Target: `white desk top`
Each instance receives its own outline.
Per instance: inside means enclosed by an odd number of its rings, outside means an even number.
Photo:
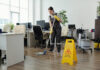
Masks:
[[[41,31],[44,33],[50,33],[50,31],[48,30],[46,31]],[[33,33],[32,29],[30,32],[29,30],[29,33]]]
[[[25,34],[21,34],[9,33],[1,33],[0,36],[6,36],[17,35],[23,35]]]
[[[50,31],[41,31],[45,33],[50,33]]]

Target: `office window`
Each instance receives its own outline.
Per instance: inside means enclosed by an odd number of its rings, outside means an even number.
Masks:
[[[28,22],[28,10],[26,9],[20,9],[21,13],[20,11],[20,22]]]
[[[33,0],[0,0],[0,28],[3,27],[4,24],[12,22],[12,23],[21,22],[26,22],[34,20],[33,19],[32,15],[33,16],[32,12],[33,14],[33,6],[32,8],[33,4]],[[28,2],[30,6],[28,8]],[[29,12],[29,16],[28,14]]]
[[[9,0],[0,0],[0,4],[9,4]]]
[[[20,12],[19,9],[20,11],[20,0],[10,0],[11,4],[10,2],[11,6],[10,9],[11,7],[10,12],[11,23],[12,22],[14,24],[18,23],[20,18],[20,14],[19,16]]]
[[[28,10],[28,0],[20,0],[20,8],[27,8]]]
[[[19,8],[17,7],[15,7],[11,6],[11,11],[15,12],[19,12]]]
[[[3,29],[3,26],[8,23],[9,23],[9,20],[7,19],[0,18],[0,29]]]
[[[19,22],[19,17],[20,19],[19,13],[15,12],[11,12],[11,21],[14,25],[15,24]]]
[[[34,11],[33,12],[34,7],[34,0],[29,0],[29,9],[28,7],[29,11],[29,22],[33,22],[34,20],[34,16],[33,18],[34,13],[33,15]]]
[[[28,0],[20,0],[20,22],[28,22]]]
[[[0,18],[7,19],[9,19],[9,6],[3,5],[0,4]]]
[[[0,0],[0,28],[3,29],[3,26],[8,23],[9,23],[10,16],[9,13],[10,15],[9,8],[9,0]]]
[[[19,7],[19,0],[11,0],[11,6]]]

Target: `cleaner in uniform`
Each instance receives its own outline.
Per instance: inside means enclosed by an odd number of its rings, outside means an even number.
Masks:
[[[50,31],[51,35],[51,42],[54,44],[51,44],[50,49],[51,53],[54,49],[54,45],[55,39],[56,37],[56,42],[59,43],[60,43],[61,33],[61,25],[60,24],[61,20],[54,11],[53,7],[49,7],[48,10],[50,15],[49,18],[50,22],[49,20],[50,28],[51,33]],[[57,44],[57,50],[59,54],[61,50],[61,45],[59,44]]]

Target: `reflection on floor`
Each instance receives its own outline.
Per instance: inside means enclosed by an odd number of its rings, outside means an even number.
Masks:
[[[6,64],[2,64],[1,59],[0,57],[0,70],[7,70],[7,68]]]
[[[35,55],[35,53],[39,51],[44,51],[40,49],[31,48],[29,49],[25,49],[25,52],[26,58],[24,62],[17,64],[8,68],[8,70],[100,70],[100,51],[94,51],[94,53],[90,54],[92,53],[88,52],[84,54],[79,50],[77,50],[78,59],[78,63],[72,66],[71,66],[67,64],[61,64],[61,61],[62,57],[57,55],[56,53],[49,53],[46,55],[41,55],[43,56],[39,55]]]

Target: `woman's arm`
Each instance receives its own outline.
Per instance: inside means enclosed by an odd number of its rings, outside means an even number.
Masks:
[[[53,29],[52,23],[51,25],[51,21],[49,21],[50,29],[50,33],[51,35],[53,31],[52,27]]]
[[[62,21],[59,17],[55,15],[54,17],[57,21],[62,22]]]

